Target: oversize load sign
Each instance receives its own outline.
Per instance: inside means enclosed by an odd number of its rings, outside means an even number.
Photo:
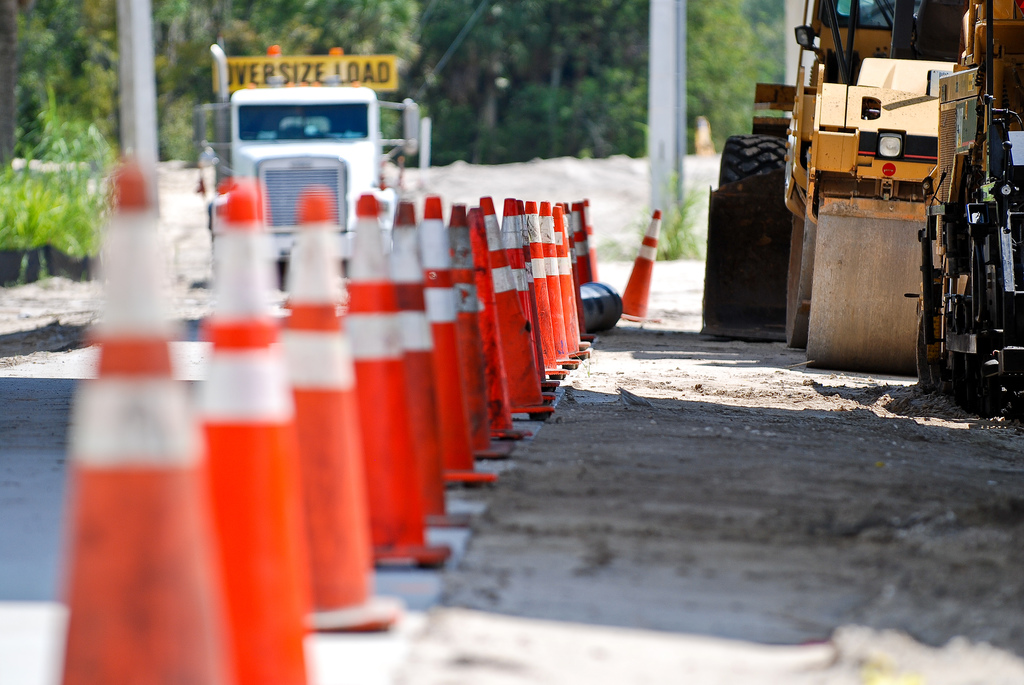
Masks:
[[[283,84],[319,83],[328,84],[336,78],[341,85],[350,85],[355,82],[378,91],[398,90],[398,80],[395,55],[344,55],[333,56],[228,57],[228,69],[229,93],[249,87],[250,83],[257,87],[265,87],[272,84],[272,77],[283,77]],[[216,90],[216,69],[214,69],[214,86]]]

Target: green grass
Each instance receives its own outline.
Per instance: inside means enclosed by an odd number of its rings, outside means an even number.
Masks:
[[[99,233],[106,215],[108,200],[103,179],[113,159],[111,148],[95,126],[87,122],[63,120],[59,114],[51,91],[48,108],[40,113],[41,141],[30,151],[26,165],[21,170],[7,167],[0,171],[0,250],[25,250],[50,245],[74,257],[94,256],[99,250]]]

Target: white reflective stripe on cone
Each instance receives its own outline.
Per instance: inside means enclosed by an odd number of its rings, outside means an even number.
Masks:
[[[454,290],[456,301],[456,311],[460,313],[472,313],[481,311],[480,301],[477,296],[475,285],[469,284],[458,283],[454,285]]]
[[[347,338],[338,332],[324,332],[297,330],[287,330],[282,333],[292,387],[297,389],[346,391],[353,388],[355,382],[351,346]]]
[[[340,276],[340,265],[337,251],[336,226],[329,223],[311,224],[300,229],[291,254],[288,272],[289,288],[289,299],[292,304],[333,304],[341,299]]]
[[[546,278],[547,271],[546,264],[546,258],[533,258],[531,261],[534,279],[539,279]]]
[[[529,243],[539,243],[543,241],[543,234],[541,226],[541,220],[538,214],[532,214],[526,216],[526,225],[527,239]]]
[[[656,261],[657,249],[658,248],[645,245],[641,245],[639,252],[639,257],[652,261]]]
[[[356,223],[356,233],[353,249],[353,257],[348,264],[348,278],[353,282],[387,281],[389,277],[388,261],[383,248],[383,240],[381,227],[377,219],[373,217],[359,217]]]
[[[401,359],[403,352],[402,334],[399,328],[398,319],[395,313],[351,314],[346,319],[354,360],[386,360]]]
[[[574,244],[574,252],[577,257],[583,257],[589,254],[588,246],[585,241],[576,241]]]
[[[547,257],[544,259],[545,263],[545,272],[547,276],[556,276],[560,274],[559,266],[557,257]]]
[[[512,269],[507,266],[492,269],[492,278],[494,285],[495,295],[517,289],[515,280]]]
[[[201,448],[185,385],[169,379],[117,379],[86,380],[80,384],[76,394],[69,436],[69,452],[74,463],[95,468],[114,468],[132,466],[181,468],[197,464]]]
[[[426,310],[428,320],[433,323],[445,323],[454,322],[456,318],[456,306],[454,289],[449,287],[445,288],[427,287],[424,291]]]
[[[272,310],[266,296],[271,291],[274,278],[268,248],[270,237],[261,231],[251,231],[244,232],[226,232],[218,234],[214,242],[215,270],[215,282],[214,291],[216,306],[212,319],[220,319],[250,318],[269,315]]]
[[[215,350],[210,362],[207,380],[202,386],[201,403],[203,419],[211,423],[285,423],[292,418],[294,411],[284,360],[279,345],[268,348],[252,350]]]
[[[433,344],[430,326],[424,311],[403,311],[398,313],[398,318],[401,331],[403,348],[406,351],[424,351],[429,352],[433,350]]]
[[[424,219],[420,225],[419,233],[420,247],[424,269],[451,269],[450,247],[447,232],[442,221],[437,219]]]
[[[423,274],[418,253],[418,242],[415,228],[404,226],[393,228],[392,235],[392,247],[390,261],[390,272],[392,283],[423,283]]]
[[[524,292],[528,290],[526,273],[524,269],[512,269],[513,278],[514,280],[516,289],[521,292]]]
[[[167,315],[164,293],[167,283],[166,253],[161,250],[156,229],[156,214],[150,211],[122,211],[113,214],[107,226],[104,238],[104,255],[117,255],[116,259],[105,259],[101,265],[102,279],[107,282],[106,297],[101,317],[96,329],[106,338],[125,336],[167,337],[175,330]]]
[[[486,238],[489,253],[502,249],[504,247],[501,239],[501,235],[496,216],[492,214],[485,214],[484,217]]]
[[[559,275],[571,275],[572,271],[571,260],[567,257],[560,257],[556,260],[558,261]]]

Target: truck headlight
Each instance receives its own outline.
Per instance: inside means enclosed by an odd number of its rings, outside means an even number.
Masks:
[[[891,158],[899,157],[902,152],[902,136],[897,133],[883,133],[879,135],[878,144],[878,154],[880,157]]]

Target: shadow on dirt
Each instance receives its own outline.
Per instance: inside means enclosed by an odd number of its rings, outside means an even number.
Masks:
[[[0,358],[26,355],[41,351],[50,352],[63,352],[81,348],[86,345],[86,331],[89,325],[68,325],[54,322],[42,327],[27,331],[0,335]]]

